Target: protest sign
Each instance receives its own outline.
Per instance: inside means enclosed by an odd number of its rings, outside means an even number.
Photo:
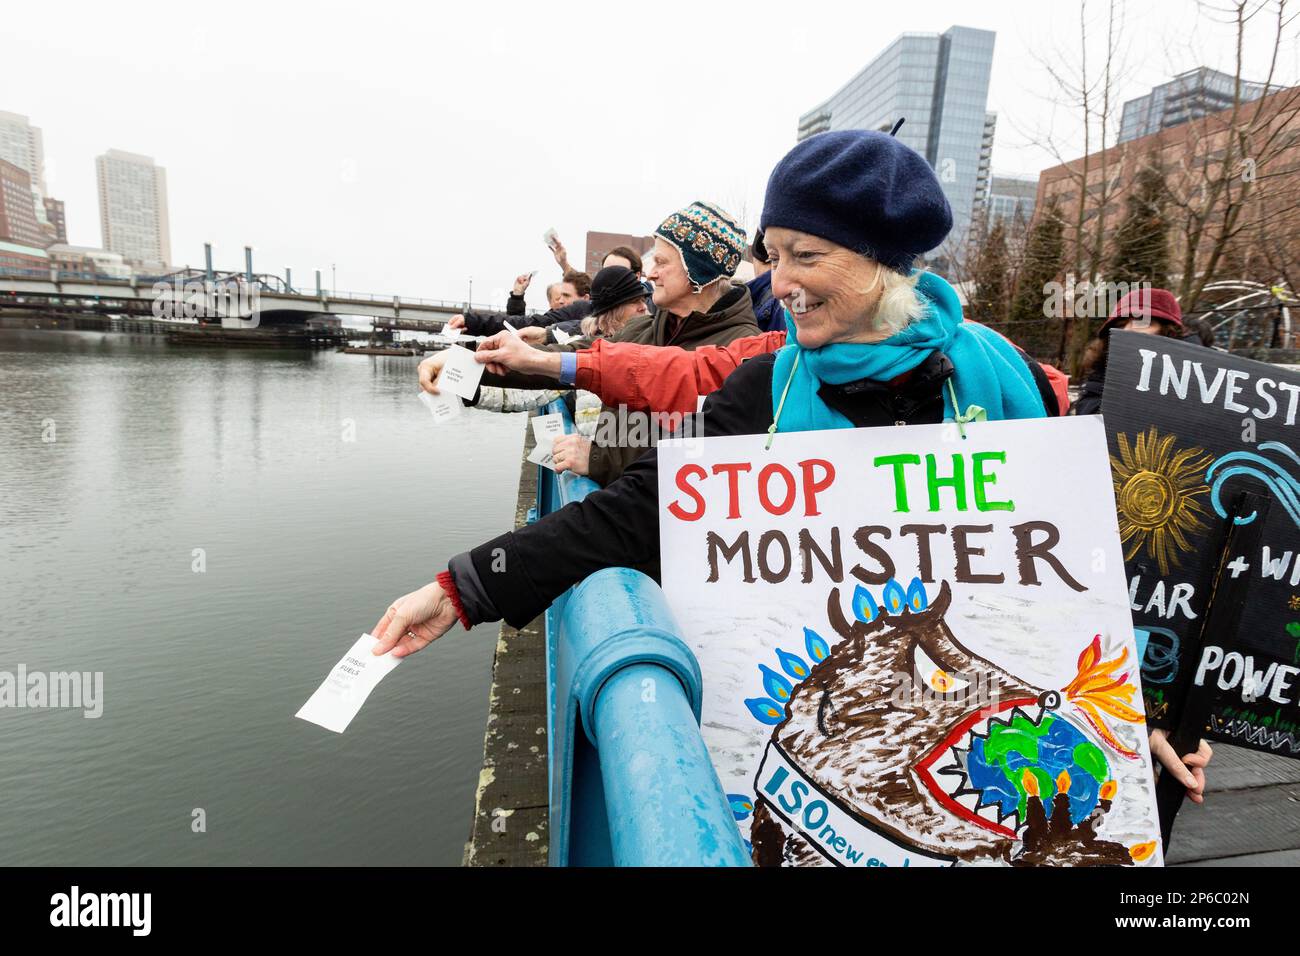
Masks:
[[[1114,486],[1135,626],[1149,632],[1142,668],[1148,715],[1159,726],[1173,726],[1180,704],[1194,686],[1216,690],[1204,732],[1211,738],[1291,757],[1300,757],[1300,462],[1295,449],[1300,373],[1177,340],[1133,332],[1112,332],[1102,410],[1109,439]],[[1266,494],[1269,506],[1257,534],[1239,539],[1250,543],[1238,553],[1220,554],[1233,497],[1244,490]],[[1213,633],[1202,632],[1216,567],[1223,556],[1229,581],[1245,580],[1244,599]],[[1240,519],[1244,525],[1256,520],[1252,512]]]
[[[1087,418],[967,424],[965,439],[954,424],[779,434],[769,451],[763,435],[663,441],[659,447],[659,512],[664,592],[703,675],[702,733],[740,827],[759,865],[945,866],[963,864],[1062,865],[1158,865],[1162,859],[1134,642],[1102,424]]]

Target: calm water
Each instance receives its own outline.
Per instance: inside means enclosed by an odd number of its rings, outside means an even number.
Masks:
[[[514,508],[524,417],[472,413],[439,430],[416,397],[415,359],[348,355],[179,350],[154,339],[102,334],[0,331],[0,671],[103,671],[104,716],[87,720],[79,710],[0,709],[0,864],[458,864],[468,835],[478,775],[496,625],[455,630],[388,676],[341,737],[292,717],[339,657],[394,598],[430,581],[450,556],[509,526]],[[194,809],[206,811],[206,833],[191,832]],[[195,549],[202,549],[207,571],[195,573]]]

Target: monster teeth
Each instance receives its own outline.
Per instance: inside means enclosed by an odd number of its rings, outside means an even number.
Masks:
[[[1000,823],[1000,814],[996,805],[989,805],[979,808],[977,812],[980,817],[992,823]]]
[[[971,792],[963,792],[954,794],[955,799],[959,801],[965,808],[973,812],[978,812],[977,807],[980,798],[978,793]]]

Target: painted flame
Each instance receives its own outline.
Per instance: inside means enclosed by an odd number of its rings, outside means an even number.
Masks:
[[[1129,848],[1130,855],[1135,862],[1143,862],[1154,855],[1156,847],[1156,841],[1149,841],[1136,844]]]
[[[1118,656],[1109,660],[1103,660],[1099,635],[1095,635],[1092,641],[1079,655],[1077,675],[1063,690],[1064,696],[1080,709],[1084,717],[1107,745],[1129,759],[1138,759],[1138,752],[1121,744],[1107,720],[1107,716],[1129,723],[1144,723],[1144,714],[1130,705],[1137,686],[1129,681],[1129,671],[1123,667],[1129,654],[1126,647]]]
[[[1040,796],[1040,790],[1037,780],[1033,774],[1029,769],[1025,769],[1022,774],[1021,782],[1027,794],[1036,797]]]

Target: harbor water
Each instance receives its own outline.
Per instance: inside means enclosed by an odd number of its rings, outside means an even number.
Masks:
[[[0,330],[0,672],[102,672],[102,716],[86,717],[81,709],[0,707],[0,862],[11,865],[246,864],[458,865],[468,835],[480,765],[496,625],[454,631],[388,675],[342,736],[293,716],[359,634],[370,628],[391,600],[432,580],[451,556],[510,526],[514,513],[525,417],[471,412],[439,429],[417,397],[414,358],[168,347],[161,339],[96,333]]]

